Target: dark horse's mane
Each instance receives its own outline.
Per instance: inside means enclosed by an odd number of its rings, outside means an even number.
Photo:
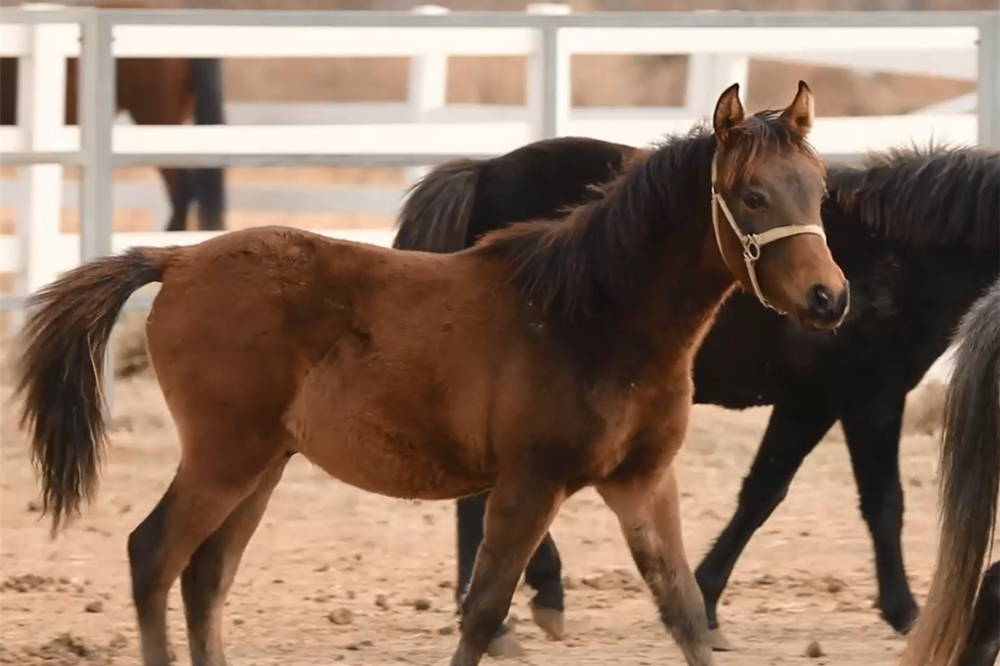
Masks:
[[[633,152],[616,178],[600,188],[604,194],[569,210],[562,219],[526,221],[487,233],[472,251],[506,257],[512,263],[511,283],[526,298],[547,314],[567,318],[592,316],[599,305],[620,301],[632,290],[648,266],[651,249],[667,233],[690,228],[693,219],[708,217],[710,166],[717,142],[710,125],[698,124],[687,134],[670,136],[650,148]],[[777,149],[788,148],[810,156],[821,170],[823,165],[807,142],[792,131],[776,110],[766,110],[747,117],[743,124],[735,129],[719,169],[721,186],[730,186],[744,179],[758,162]]]
[[[995,151],[936,146],[932,144],[924,147],[901,147],[870,154],[863,168],[836,167],[829,170],[827,186],[831,196],[843,212],[859,219],[885,237],[921,247],[959,246],[974,250],[997,252],[1000,247],[1000,154]]]

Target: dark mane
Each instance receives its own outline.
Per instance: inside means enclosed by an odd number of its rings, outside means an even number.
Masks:
[[[984,149],[931,145],[924,147],[902,147],[870,154],[863,168],[838,167],[829,171],[828,186],[832,199],[841,209],[888,238],[921,246],[956,246],[996,252],[1000,246],[1000,153]]]
[[[649,149],[634,151],[616,178],[598,188],[597,197],[569,211],[562,220],[542,220],[519,223],[484,235],[474,251],[506,256],[512,264],[511,282],[519,292],[548,314],[566,318],[591,316],[601,306],[624,299],[648,268],[651,252],[665,235],[681,233],[709,219],[710,164],[717,144],[710,125],[698,124],[686,135],[669,136]],[[812,157],[820,170],[824,167],[807,143],[792,131],[776,111],[764,111],[748,117],[740,127],[734,128],[724,163],[719,165],[722,185],[732,185],[743,179],[758,162],[774,151],[790,147]]]

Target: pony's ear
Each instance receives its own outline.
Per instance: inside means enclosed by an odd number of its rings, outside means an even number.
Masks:
[[[725,142],[731,129],[741,124],[745,118],[744,108],[739,98],[739,83],[734,83],[722,93],[715,108],[713,125],[715,134],[720,144]]]
[[[813,126],[815,117],[815,108],[814,99],[810,89],[806,83],[800,80],[797,93],[791,104],[782,112],[781,116],[795,133],[804,138],[808,135]]]

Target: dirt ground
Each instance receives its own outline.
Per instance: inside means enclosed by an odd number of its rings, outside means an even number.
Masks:
[[[444,664],[456,643],[453,592],[455,573],[454,506],[449,502],[406,502],[360,493],[298,459],[292,461],[247,552],[227,605],[224,634],[233,666]],[[112,442],[97,502],[63,535],[52,541],[36,507],[37,491],[24,437],[17,432],[9,401],[9,377],[3,373],[0,436],[0,611],[2,619],[0,662],[33,666],[135,665],[139,663],[126,556],[126,535],[152,508],[169,483],[178,454],[176,435],[155,382],[145,375],[115,382]],[[753,540],[735,572],[720,615],[739,652],[719,655],[719,666],[798,664],[889,666],[898,658],[902,645],[872,609],[874,586],[869,539],[856,507],[856,496],[839,428],[820,445],[794,482],[788,499]],[[682,656],[658,624],[652,602],[637,577],[613,517],[592,490],[584,490],[565,504],[552,529],[563,556],[568,589],[567,640],[550,642],[529,621],[527,590],[517,592],[512,610],[528,656],[505,663],[568,666],[591,664],[683,664]],[[689,558],[695,563],[731,513],[738,488],[769,416],[766,409],[733,412],[698,406],[681,458],[684,525]],[[911,402],[902,459],[907,501],[905,549],[913,585],[921,601],[927,588],[936,540],[936,439],[915,424],[933,424],[936,407],[919,396]],[[171,625],[181,665],[188,663],[179,594],[175,585],[171,600]],[[809,643],[817,640],[825,656],[811,659],[804,654]],[[332,623],[331,613],[349,611],[349,624]]]

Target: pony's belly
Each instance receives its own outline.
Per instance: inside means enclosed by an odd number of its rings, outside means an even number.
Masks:
[[[490,487],[491,483],[480,475],[447,471],[445,462],[419,456],[393,456],[383,455],[351,456],[349,463],[347,459],[336,460],[326,456],[313,456],[306,454],[309,459],[323,469],[334,478],[365,491],[402,499],[445,500],[458,498]]]
[[[338,480],[366,491],[397,498],[435,500],[456,498],[477,492],[491,486],[493,481],[480,465],[472,464],[469,448],[448,439],[427,438],[406,433],[402,425],[376,419],[377,425],[361,424],[356,417],[350,427],[315,431],[315,435],[299,439],[297,449],[306,458]]]

